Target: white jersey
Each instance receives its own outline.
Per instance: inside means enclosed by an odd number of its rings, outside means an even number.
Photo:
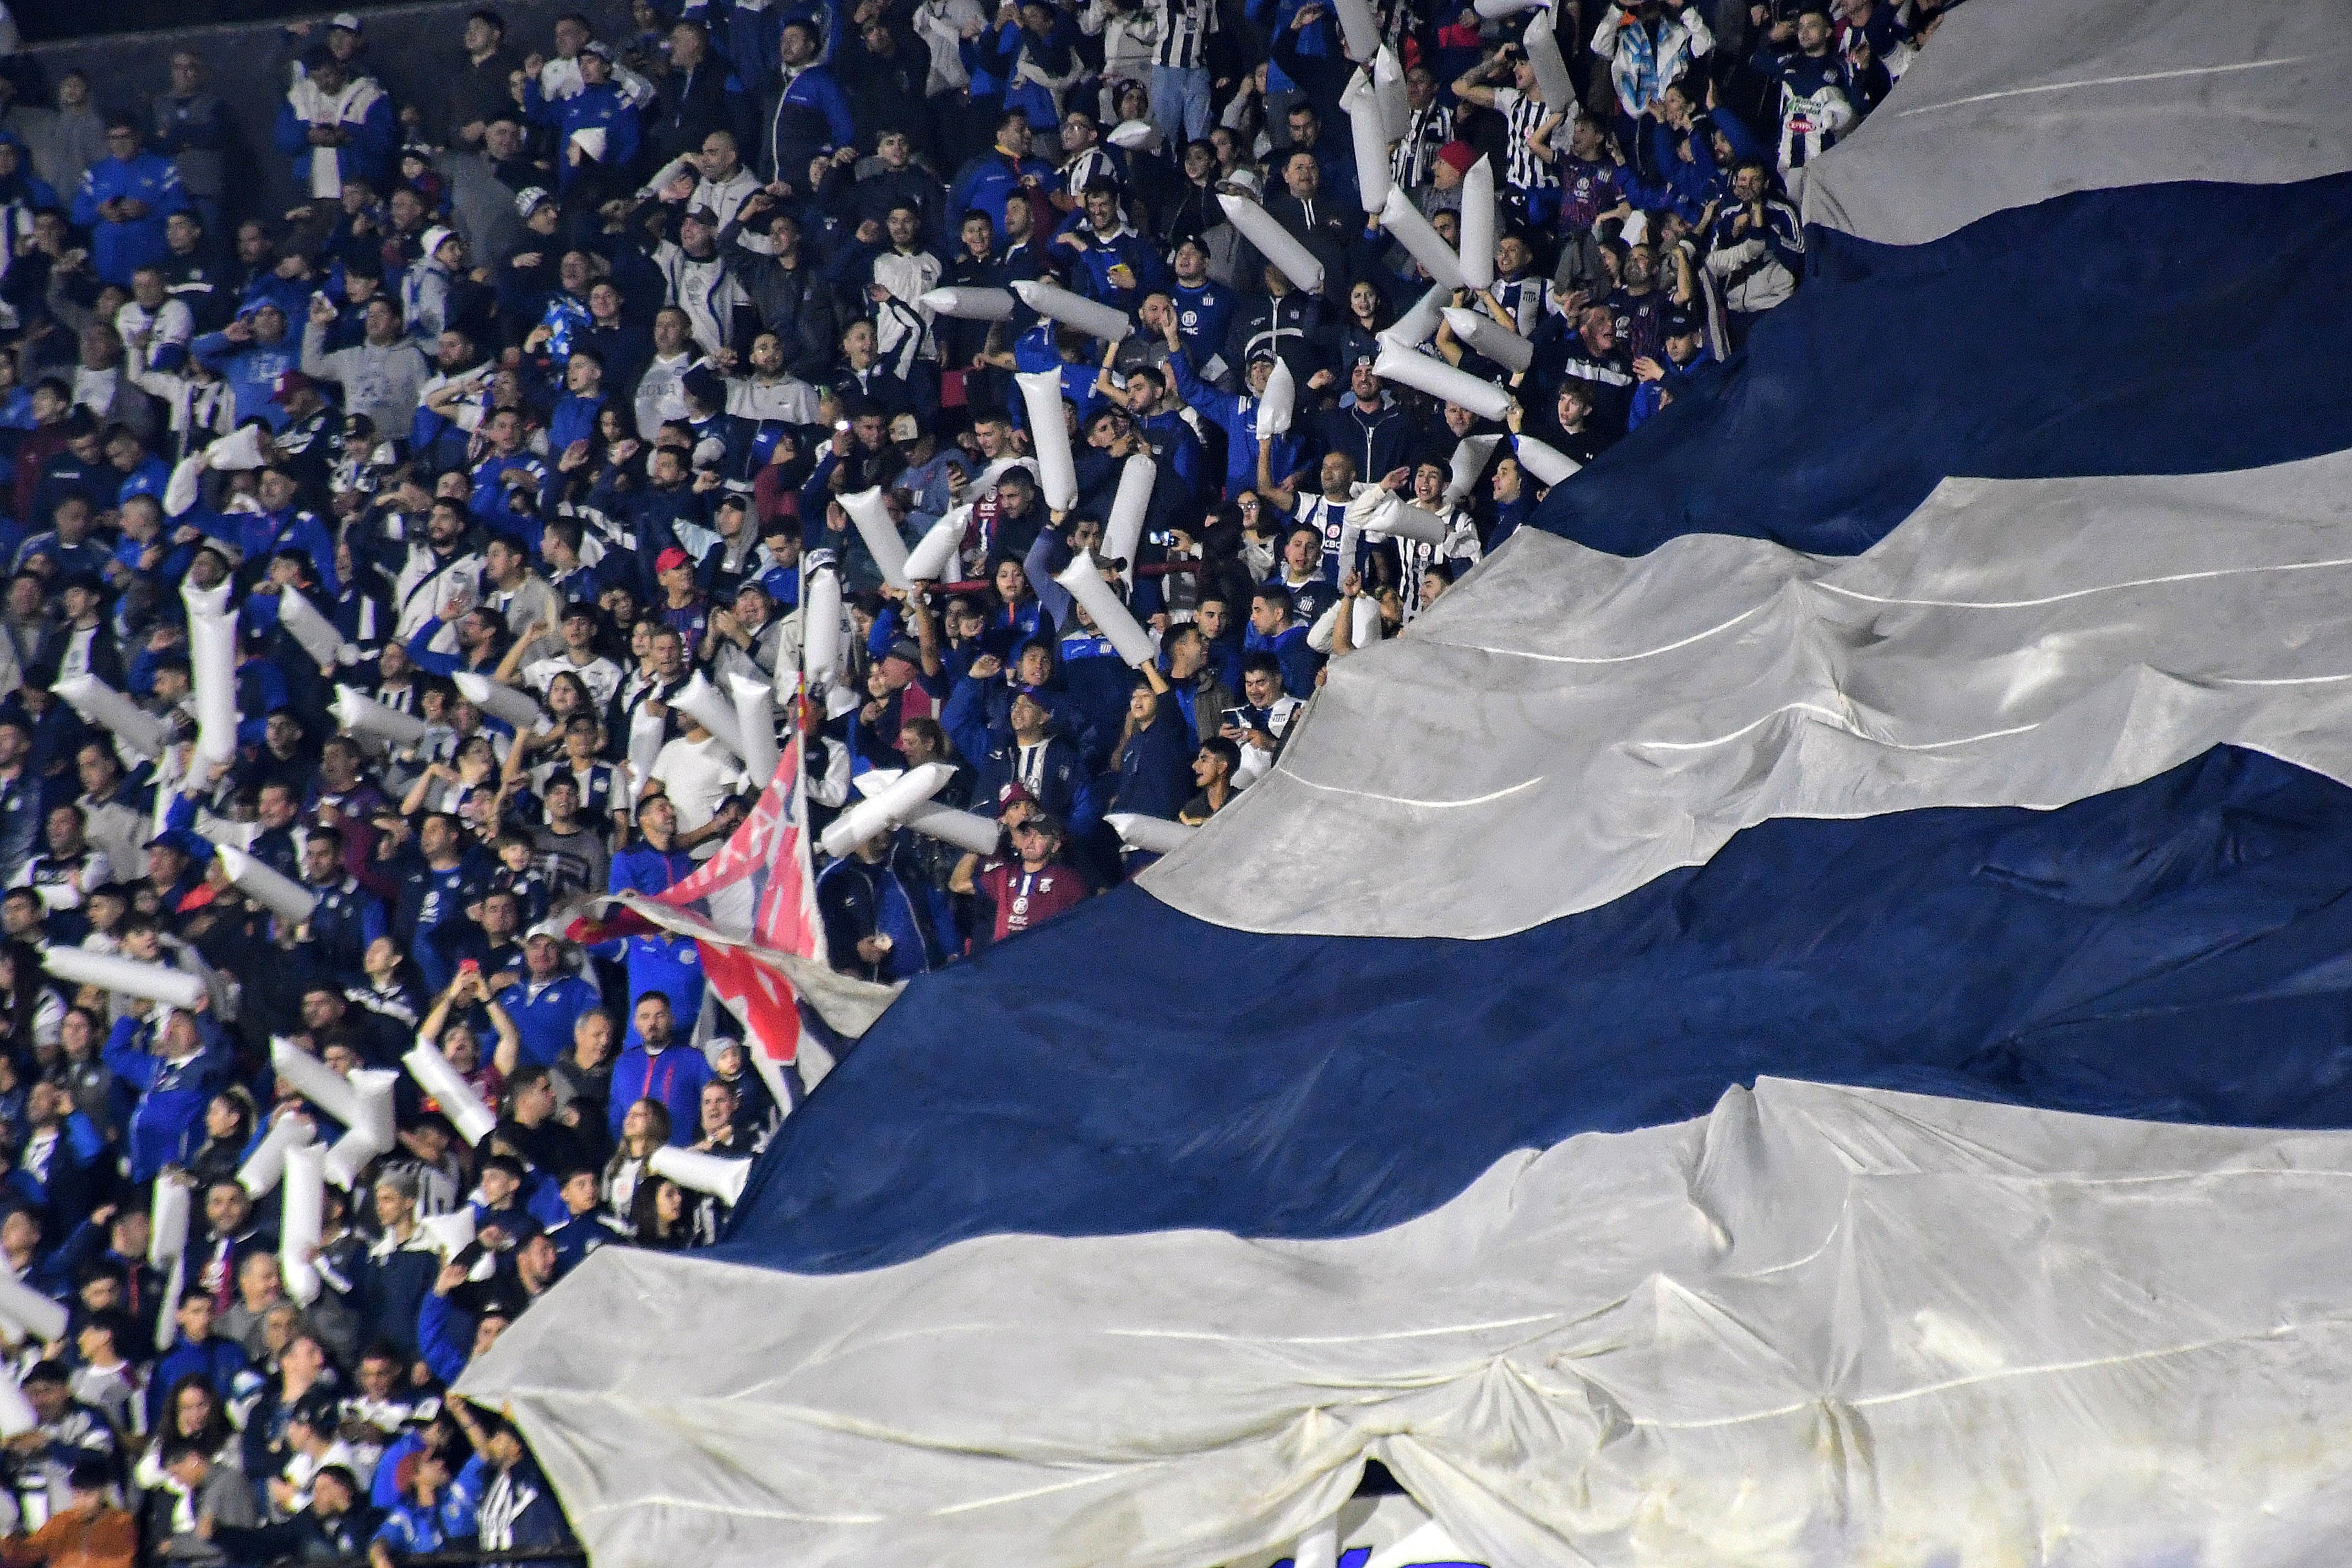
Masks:
[[[1275,753],[1244,742],[1240,744],[1241,763],[1232,781],[1235,790],[1244,789],[1271,770]],[[1305,706],[1304,700],[1286,694],[1278,698],[1267,710],[1268,729],[1277,742],[1284,738],[1297,715]]]

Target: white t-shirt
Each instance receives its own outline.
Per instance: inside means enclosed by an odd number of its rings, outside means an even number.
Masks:
[[[678,830],[683,834],[698,830],[710,823],[720,802],[730,795],[748,787],[749,782],[730,752],[713,736],[696,743],[681,737],[667,742],[659,752],[649,773],[662,784],[677,812]],[[707,858],[719,847],[716,838],[696,847],[694,858]]]
[[[657,437],[664,422],[685,419],[688,414],[683,390],[683,378],[695,363],[696,355],[689,350],[667,358],[657,355],[645,368],[634,400],[640,439],[649,444]]]
[[[600,710],[610,705],[622,682],[622,670],[609,658],[600,656],[583,666],[574,663],[567,655],[559,655],[528,663],[521,671],[526,686],[544,698],[557,674],[570,673],[581,679]]]

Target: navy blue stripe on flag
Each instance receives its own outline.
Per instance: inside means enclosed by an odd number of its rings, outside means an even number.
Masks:
[[[1857,554],[1895,529],[1945,477],[2021,479],[2221,472],[2305,458],[2352,447],[2352,174],[2289,185],[2180,184],[2085,192],[1988,217],[1931,244],[1894,247],[1814,227],[1807,231],[1809,278],[1789,302],[1759,321],[1738,374],[1723,366],[1545,500],[1537,525],[1614,554],[1641,555],[1681,533],[1707,532],[1766,538],[1817,554]]]
[[[972,961],[917,981],[782,1132],[757,1173],[719,1257],[806,1273],[872,1268],[987,1233],[1095,1235],[1202,1226],[1256,1237],[1338,1237],[1387,1227],[1443,1205],[1510,1151],[1704,1114],[1728,1086],[1771,1075],[2169,1121],[2292,1127],[2352,1127],[2352,789],[2264,755],[2221,747],[2152,780],[2058,809],[1943,808],[1853,820],[1778,820],[1741,832],[1706,866],[1668,874],[1610,905],[1490,941],[1258,935],[1204,924],[1129,886]]]

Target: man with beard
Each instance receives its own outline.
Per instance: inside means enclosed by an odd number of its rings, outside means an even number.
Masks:
[[[449,387],[469,384],[477,389],[487,388],[490,372],[470,334],[463,327],[452,326],[442,331],[435,341],[433,374],[418,385],[416,410],[410,429],[412,447],[429,468],[439,469],[461,464],[465,457],[468,433],[432,406],[433,395]]]
[[[766,331],[775,333],[784,349],[783,369],[804,381],[820,378],[830,364],[837,338],[831,293],[815,266],[803,255],[800,220],[763,190],[752,193],[738,208],[733,220],[720,228],[717,238],[728,264]]]
[[[436,616],[452,622],[469,599],[482,564],[481,557],[468,547],[470,519],[463,500],[441,497],[432,503],[421,539],[413,540],[394,585],[395,639],[404,644]],[[438,651],[456,651],[455,633],[445,631],[436,641],[448,645]]]
[[[1671,247],[1671,264],[1676,272],[1671,289],[1661,286],[1660,265],[1655,247],[1644,241],[1625,247],[1621,267],[1622,286],[1604,300],[1613,313],[1615,337],[1632,358],[1654,357],[1664,344],[1664,320],[1670,310],[1689,308],[1696,289],[1688,256],[1679,246]]]

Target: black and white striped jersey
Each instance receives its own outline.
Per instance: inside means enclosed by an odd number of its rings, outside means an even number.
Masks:
[[[1510,128],[1506,171],[1507,184],[1519,189],[1552,188],[1559,183],[1551,160],[1538,158],[1528,144],[1528,139],[1552,113],[1549,106],[1510,86],[1495,89],[1494,107],[1504,115]]]
[[[1454,121],[1452,108],[1433,99],[1431,103],[1412,112],[1405,134],[1391,152],[1391,179],[1400,186],[1416,192],[1432,182],[1439,151],[1454,138]]]
[[[1207,68],[1208,36],[1218,28],[1214,0],[1160,0],[1160,39],[1152,57],[1158,65],[1184,69]]]

